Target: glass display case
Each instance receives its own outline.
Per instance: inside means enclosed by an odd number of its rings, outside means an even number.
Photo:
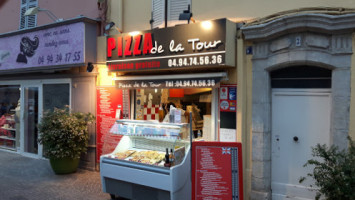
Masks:
[[[132,120],[117,120],[110,132],[114,134],[119,134],[123,136],[113,152],[109,154],[101,156],[100,161],[100,167],[103,191],[108,193],[113,197],[117,196],[132,199],[191,199],[191,172],[190,138],[191,126],[187,123],[160,123],[156,121]]]

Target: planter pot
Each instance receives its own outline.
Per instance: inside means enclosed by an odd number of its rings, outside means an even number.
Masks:
[[[76,172],[79,164],[79,158],[50,158],[50,164],[53,170],[56,174],[67,174]]]

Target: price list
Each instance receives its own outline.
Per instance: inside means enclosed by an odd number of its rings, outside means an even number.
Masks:
[[[242,158],[238,154],[238,148],[233,146],[211,146],[210,142],[206,147],[199,142],[193,142],[193,160],[192,164],[193,178],[193,192],[192,199],[197,200],[236,200],[243,199],[242,190],[242,177],[240,169],[241,169],[241,163],[238,158]]]
[[[98,87],[97,90],[97,161],[99,161],[101,155],[111,153],[115,148],[120,140],[121,136],[110,133],[111,128],[115,122],[116,113],[117,111],[118,105],[122,105],[122,90],[117,89],[114,87]]]
[[[230,189],[231,183],[231,176],[227,175],[231,173],[231,163],[230,154],[222,154],[222,150],[221,147],[208,148],[200,147],[197,150],[197,159],[201,162],[197,162],[197,166],[198,170],[196,170],[197,176],[199,181],[196,187],[197,195],[197,199],[204,199],[207,197],[211,197],[208,199],[218,200],[231,199],[232,194]]]

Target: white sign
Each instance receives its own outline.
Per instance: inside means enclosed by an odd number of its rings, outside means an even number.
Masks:
[[[238,141],[236,139],[236,129],[229,129],[221,128],[220,131],[220,142],[234,142]]]

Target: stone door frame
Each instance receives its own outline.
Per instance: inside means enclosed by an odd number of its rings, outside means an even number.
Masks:
[[[277,69],[295,66],[310,66],[326,68],[332,70],[332,80],[331,91],[332,93],[330,142],[341,147],[346,147],[349,124],[350,92],[350,75],[352,51],[352,29],[355,28],[355,14],[339,15],[338,16],[319,14],[311,14],[299,14],[287,16],[264,23],[242,27],[245,40],[253,42],[252,76],[252,162],[251,199],[271,199],[271,102],[271,87],[270,72]]]

